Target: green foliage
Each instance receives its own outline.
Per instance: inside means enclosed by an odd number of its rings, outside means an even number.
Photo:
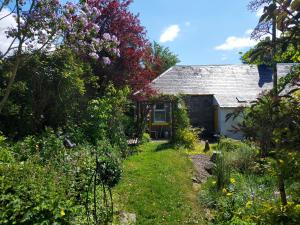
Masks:
[[[252,170],[255,165],[254,163],[257,157],[258,151],[256,148],[246,143],[228,138],[222,138],[219,144],[219,148],[225,156],[227,163],[231,168],[232,169],[242,173],[246,173]]]
[[[85,123],[85,133],[91,142],[92,144],[96,145],[98,141],[108,139],[113,147],[119,148],[119,150],[123,156],[126,156],[127,147],[127,143],[123,123],[125,117],[124,113],[126,109],[128,102],[127,97],[129,93],[129,89],[127,88],[120,90],[118,90],[111,85],[110,84],[107,88],[103,97],[90,101],[88,105],[87,114],[88,114],[87,119]]]
[[[217,190],[219,191],[226,187],[229,183],[231,168],[226,157],[224,156],[223,152],[217,152],[216,162],[214,167],[213,169],[213,173],[216,178]]]
[[[194,150],[195,149],[198,142],[199,142],[199,138],[198,137],[199,133],[197,129],[194,129],[190,127],[189,127],[182,130],[178,130],[176,133],[176,136],[173,138],[175,139],[174,141],[176,145],[192,150]]]
[[[54,53],[48,54],[44,53],[40,53],[24,56],[25,60],[24,64],[20,65],[17,74],[17,79],[13,86],[12,92],[8,101],[4,109],[1,114],[1,119],[0,128],[8,137],[20,139],[27,135],[37,134],[43,131],[46,125],[55,129],[59,127],[65,126],[68,121],[72,118],[80,118],[82,107],[85,101],[83,96],[86,92],[85,83],[85,76],[90,75],[89,69],[87,65],[77,59],[71,51],[64,49],[57,49]],[[3,76],[8,68],[4,67],[0,71],[0,88],[5,79]]]
[[[221,138],[219,144],[219,148],[227,152],[234,152],[238,151],[242,148],[248,147],[250,146],[243,142],[241,142],[241,141],[229,138]]]
[[[260,42],[254,47],[249,50],[241,56],[241,61],[246,64],[265,65],[271,65],[272,61],[272,44],[270,38],[266,38],[266,39]],[[278,42],[277,51],[275,58],[276,62],[281,63],[296,63],[300,62],[300,51],[299,47],[297,48],[292,44],[290,43],[287,45],[279,40]]]
[[[119,158],[119,152],[112,147],[108,142],[102,143],[96,148],[86,144],[81,144],[74,148],[68,149],[63,146],[62,139],[58,138],[52,129],[48,129],[45,133],[40,136],[29,136],[15,144],[5,145],[7,151],[4,156],[1,151],[1,158],[0,169],[2,188],[0,204],[1,208],[0,219],[0,224],[88,224],[95,219],[86,215],[92,210],[94,206],[86,204],[91,201],[91,196],[103,196],[103,198],[97,199],[97,221],[110,221],[112,210],[107,205],[107,197],[104,198],[106,191],[111,194],[111,188],[115,186],[119,181],[121,177],[121,170]],[[93,172],[97,172],[97,179],[95,185],[95,189],[92,188],[91,181],[95,173]],[[1,141],[0,151],[3,146],[3,141]],[[15,158],[7,157],[7,155],[16,157]],[[5,139],[1,135],[1,140]]]
[[[44,163],[52,160],[56,161],[62,158],[64,154],[64,149],[63,145],[62,140],[58,139],[54,131],[50,128],[46,128],[46,131],[40,136],[27,136],[25,139],[18,142],[11,147],[18,161],[25,161],[37,155],[39,160]]]
[[[169,48],[161,46],[159,43],[155,42],[153,44],[152,51],[153,57],[155,57],[156,58],[158,62],[154,65],[152,65],[156,67],[154,68],[153,68],[157,75],[159,75],[178,63],[180,63],[180,61],[177,55],[171,52]]]
[[[186,106],[182,97],[177,97],[176,104],[173,111],[174,115],[173,116],[173,121],[174,131],[172,139],[172,143],[178,146],[191,149],[195,149],[196,145],[199,140],[199,134],[203,131],[200,129],[195,129],[191,127],[188,112]]]
[[[143,133],[142,140],[141,139],[141,144],[145,144],[150,142],[151,140],[151,138],[149,134],[147,133]]]
[[[37,165],[30,162],[23,163],[14,163],[9,165],[0,164],[1,184],[0,217],[0,224],[64,224],[77,223],[81,220],[80,216],[83,216],[84,208],[83,206],[76,205],[76,202],[69,196],[65,194],[67,187],[63,185],[62,177],[54,171],[48,168]]]
[[[97,171],[98,178],[100,183],[105,185],[109,188],[112,188],[118,184],[121,178],[121,175],[122,171],[120,166],[120,162],[118,158],[114,152],[114,150],[110,144],[106,142],[102,142],[98,148],[97,150],[101,152],[100,157],[98,158],[96,171]]]
[[[2,134],[0,130],[0,164],[3,163],[9,163],[14,162],[14,158],[13,154],[9,151],[8,145],[5,141],[6,139]]]
[[[249,144],[234,140],[228,139],[221,139],[218,147],[222,150],[218,154],[215,169],[212,171],[214,176],[207,181],[202,187],[200,194],[200,201],[203,206],[208,208],[211,214],[210,224],[269,224],[273,225],[282,224],[296,224],[299,218],[299,210],[300,206],[299,197],[300,186],[297,181],[299,178],[299,163],[300,157],[299,153],[293,152],[287,154],[282,150],[279,168],[276,160],[269,158],[259,159],[257,156],[258,150]],[[278,169],[285,176],[286,192],[289,197],[286,207],[281,205],[280,193],[277,186],[278,180]],[[230,175],[227,171],[231,171]]]

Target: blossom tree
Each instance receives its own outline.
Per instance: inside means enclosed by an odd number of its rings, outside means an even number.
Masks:
[[[100,28],[98,34],[98,38],[102,38],[109,41],[112,37],[108,34],[114,34],[120,42],[119,49],[113,49],[114,54],[122,57],[111,57],[110,53],[102,52],[102,56],[111,58],[111,62],[107,60],[107,63],[111,63],[111,65],[107,67],[97,64],[93,65],[94,73],[99,75],[98,83],[102,90],[109,82],[110,82],[119,87],[127,85],[134,91],[144,88],[143,93],[151,94],[152,90],[147,86],[156,75],[150,65],[155,60],[152,56],[151,43],[147,40],[145,28],[140,23],[139,16],[134,14],[129,10],[129,6],[132,2],[132,0],[87,0],[86,2],[90,7],[95,8],[101,12],[101,16],[98,18],[97,23]]]
[[[6,31],[7,37],[11,42],[8,47],[4,52],[0,52],[0,63],[10,63],[10,69],[7,75],[9,79],[5,89],[0,94],[2,97],[0,101],[0,112],[2,111],[12,89],[20,63],[25,60],[24,53],[32,53],[40,51],[48,51],[63,44],[73,49],[79,53],[82,53],[100,61],[103,64],[109,64],[110,60],[107,56],[101,57],[102,52],[108,53],[112,57],[117,56],[119,42],[114,35],[107,34],[102,37],[96,36],[100,30],[98,23],[101,18],[101,11],[95,7],[92,7],[88,4],[76,4],[69,2],[63,4],[58,0],[15,0],[13,1],[5,0],[0,2],[0,12],[7,12],[5,15],[1,14],[0,21],[10,16],[15,17],[15,26],[8,27]],[[104,38],[108,36],[111,38]]]

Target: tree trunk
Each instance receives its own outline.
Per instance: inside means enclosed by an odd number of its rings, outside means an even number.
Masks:
[[[272,23],[272,59],[273,79],[273,92],[275,99],[276,97],[275,101],[277,102],[278,92],[278,81],[277,66],[276,57],[275,59],[277,49],[276,46],[277,37],[276,34],[277,28],[276,15],[274,12]],[[281,168],[281,166],[278,160],[277,159],[278,175],[278,187],[280,194],[281,198],[281,202],[283,206],[287,205],[287,201],[285,189],[284,176],[282,173]],[[279,112],[278,106],[279,105],[275,104],[275,110],[274,112],[276,116]],[[273,4],[276,4],[276,2],[277,1],[273,0]]]
[[[10,74],[8,86],[6,88],[4,95],[1,100],[0,103],[0,113],[1,113],[5,105],[12,90],[12,87],[15,80],[19,65],[21,60],[21,56],[17,55],[16,58],[15,62],[12,69],[11,68]]]
[[[280,193],[281,201],[282,205],[285,206],[287,205],[287,200],[285,188],[284,177],[281,171],[280,166],[278,161],[277,163],[279,168],[278,175],[278,188]]]

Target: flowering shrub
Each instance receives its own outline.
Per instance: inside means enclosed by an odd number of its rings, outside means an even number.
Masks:
[[[179,96],[176,101],[177,105],[174,110],[174,118],[173,122],[174,126],[174,133],[172,139],[172,143],[178,146],[179,146],[190,149],[194,149],[196,145],[196,144],[199,140],[198,136],[202,131],[202,129],[196,129],[191,127],[187,109],[184,100]]]
[[[266,162],[262,163],[257,158],[258,151],[252,147],[244,143],[227,139],[221,139],[219,147],[221,151],[218,155],[215,168],[213,171],[213,177],[208,180],[202,187],[200,194],[200,201],[202,205],[208,209],[211,215],[210,220],[207,224],[229,224],[227,225],[238,224],[254,225],[257,224],[290,224],[288,225],[296,224],[299,219],[299,200],[300,186],[297,180],[299,176],[299,169],[297,161],[300,159],[299,154],[290,154],[290,160],[283,157],[281,161],[282,167],[291,167],[294,172],[287,180],[286,190],[288,203],[285,207],[281,205],[280,193],[276,186],[278,181],[276,175],[276,161],[269,159],[265,159]],[[268,161],[268,168],[258,169],[257,167],[266,166]],[[292,170],[286,169],[285,174]]]
[[[19,67],[25,59],[23,56],[25,52],[33,54],[42,50],[48,52],[61,45],[66,45],[71,49],[84,56],[88,55],[92,58],[96,59],[100,59],[103,65],[111,64],[108,56],[119,56],[118,48],[119,42],[113,34],[106,34],[101,37],[97,36],[100,29],[98,24],[101,13],[96,7],[92,7],[87,3],[82,4],[80,3],[76,4],[69,2],[63,4],[58,0],[40,0],[36,1],[26,0],[16,0],[14,1],[7,1],[1,2],[0,12],[5,14],[1,18],[1,20],[11,15],[15,17],[15,22],[14,26],[10,27],[6,30],[7,38],[12,40],[8,48],[4,52],[0,52],[0,63],[11,63],[9,72],[7,70],[8,83],[0,101],[0,112],[2,111],[12,90]],[[6,59],[13,54],[15,58],[12,62]],[[10,5],[13,10],[11,11],[7,9]]]

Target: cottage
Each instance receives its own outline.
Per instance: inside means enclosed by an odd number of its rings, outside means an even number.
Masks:
[[[273,84],[273,78],[272,69],[266,66],[244,65],[214,65],[192,66],[185,66],[179,65],[171,68],[155,79],[150,85],[163,95],[176,95],[180,94],[184,95],[190,118],[193,127],[201,127],[205,129],[205,135],[219,134],[237,139],[242,139],[242,134],[232,132],[233,126],[237,123],[239,119],[235,120],[230,119],[226,121],[226,115],[238,107],[242,106],[246,107],[263,92],[272,88]],[[172,103],[164,100],[149,104],[145,102],[139,102],[139,108],[142,105],[147,105],[151,107],[151,112],[148,119],[149,128],[150,132],[153,137],[167,137],[172,135]],[[278,77],[286,76],[293,64],[278,64]]]

